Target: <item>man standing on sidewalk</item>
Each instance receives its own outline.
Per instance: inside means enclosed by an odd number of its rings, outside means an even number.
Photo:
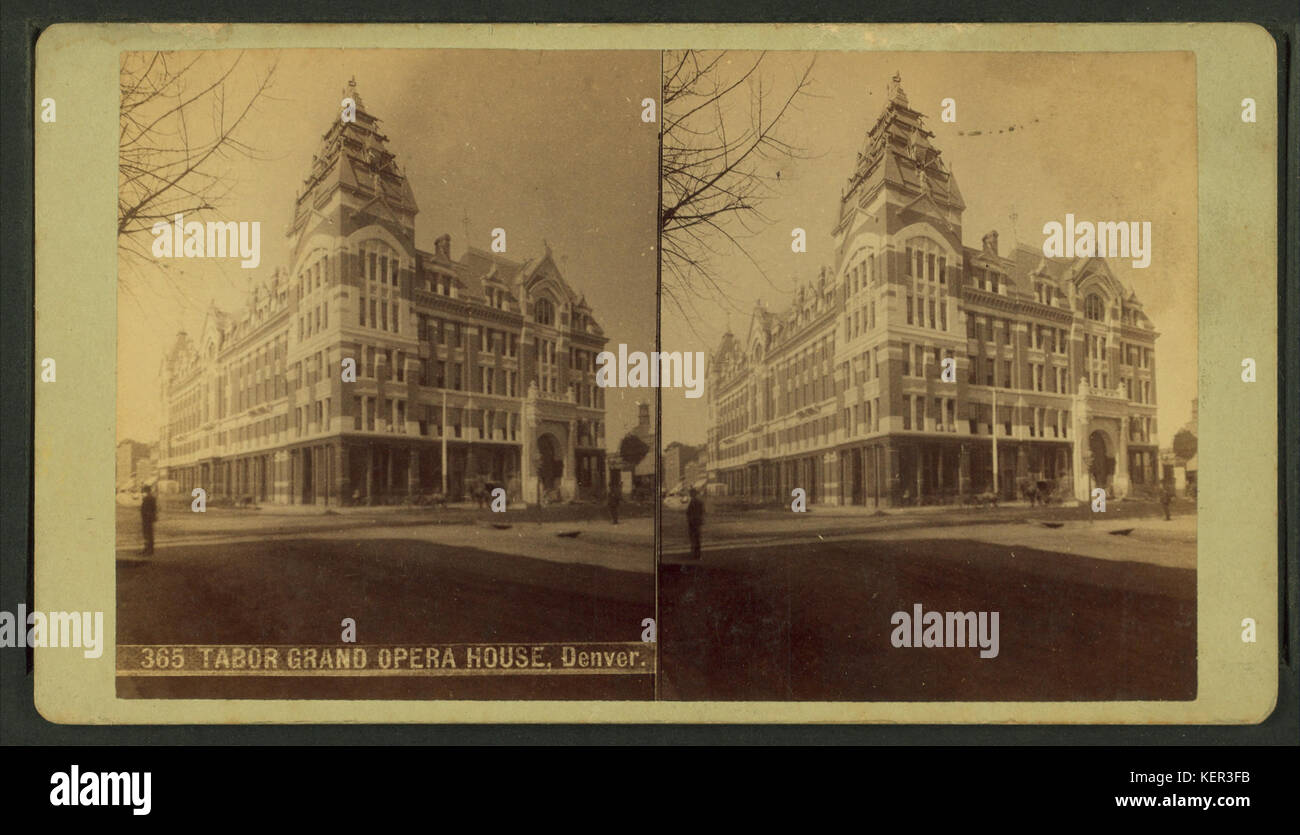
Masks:
[[[146,484],[142,489],[141,516],[144,545],[142,555],[151,556],[154,552],[154,525],[157,515],[156,499],[153,495],[150,487]]]
[[[701,536],[704,511],[704,506],[698,495],[696,488],[692,487],[689,493],[690,497],[686,512],[688,531],[691,547],[691,559],[696,560],[701,559]]]
[[[608,506],[613,525],[618,525],[618,515],[619,505],[621,501],[621,483],[615,482],[610,488],[608,496]]]

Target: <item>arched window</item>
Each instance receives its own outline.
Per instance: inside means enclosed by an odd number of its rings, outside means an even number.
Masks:
[[[943,247],[929,238],[918,236],[906,240],[904,274],[916,279],[946,285],[946,274],[947,258]]]
[[[548,325],[553,325],[555,320],[555,309],[553,304],[549,299],[543,298],[539,298],[535,306],[535,319],[539,324]]]
[[[379,239],[371,239],[361,244],[360,251],[363,275],[366,280],[394,286],[398,285],[398,270],[400,263],[398,253],[384,241]]]
[[[1101,297],[1094,293],[1088,295],[1085,300],[1085,317],[1090,320],[1099,321],[1105,321],[1105,305]]]

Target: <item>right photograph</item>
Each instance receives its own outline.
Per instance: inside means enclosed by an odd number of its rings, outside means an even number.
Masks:
[[[658,698],[695,701],[1192,701],[1197,695],[1197,130],[1195,59],[1191,53],[679,52],[664,53],[661,124],[660,343],[664,352],[705,349],[703,392],[661,391],[658,601]]]

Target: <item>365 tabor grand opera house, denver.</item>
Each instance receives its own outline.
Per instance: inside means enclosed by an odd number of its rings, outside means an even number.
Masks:
[[[708,442],[709,480],[725,482],[731,493],[788,501],[793,488],[804,488],[810,501],[877,506],[943,503],[993,491],[996,432],[997,492],[1004,499],[1045,488],[1057,497],[1085,499],[1097,485],[1120,497],[1158,479],[1154,343],[1157,335],[1135,294],[1121,285],[1104,258],[1045,258],[1041,251],[1017,245],[1007,258],[999,254],[996,231],[985,235],[980,249],[963,246],[961,220],[965,204],[954,178],[895,76],[883,111],[869,132],[843,194],[835,230],[835,265],[798,290],[790,308],[777,313],[758,303],[743,334],[726,333],[711,358],[707,387],[710,412]],[[940,378],[945,358],[955,360],[955,382]]]
[[[459,497],[475,476],[506,485],[513,499],[534,503],[543,491],[561,499],[605,490],[604,392],[595,383],[595,358],[607,341],[586,302],[566,283],[548,249],[540,257],[520,263],[473,247],[453,261],[450,236],[442,235],[429,253],[415,246],[413,191],[354,86],[343,93],[357,101],[356,122],[336,121],[327,132],[297,201],[290,234],[292,267],[251,283],[246,309],[235,317],[212,307],[196,340],[181,332],[163,362],[160,478],[176,479],[184,490],[202,486],[211,495],[287,503],[325,504],[402,500],[409,496],[442,492]],[[345,359],[356,361],[356,382],[342,379]]]

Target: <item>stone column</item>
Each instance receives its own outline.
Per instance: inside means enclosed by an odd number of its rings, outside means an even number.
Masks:
[[[374,481],[375,459],[375,447],[373,441],[367,441],[366,452],[366,476],[365,503],[368,505],[374,505]]]
[[[1130,482],[1128,452],[1128,442],[1126,420],[1120,417],[1117,421],[1118,427],[1118,448],[1116,456],[1116,471],[1114,477],[1114,486],[1117,496],[1121,498],[1127,496],[1130,491]]]
[[[917,442],[914,446],[916,453],[915,457],[916,463],[916,497],[919,505],[921,497],[925,495],[925,481],[924,476],[926,468],[927,451],[924,442]]]
[[[409,495],[414,495],[419,491],[420,481],[420,461],[418,448],[413,447],[409,450],[408,457],[407,488]]]
[[[898,506],[901,502],[902,489],[899,451],[893,442],[886,442],[883,452],[882,461],[888,480],[888,494],[890,506]]]
[[[346,443],[340,442],[335,446],[337,466],[335,474],[335,494],[340,505],[345,505],[351,503],[350,476],[350,464],[348,456],[348,448]]]
[[[564,499],[568,500],[576,497],[576,459],[575,455],[576,435],[576,422],[571,419],[567,422],[567,429],[566,448],[564,456],[564,470],[561,481],[561,493]],[[653,460],[654,449],[647,452],[647,460]]]
[[[968,444],[962,444],[959,454],[959,465],[958,470],[959,492],[962,497],[967,497],[971,491],[970,457],[970,450]]]

